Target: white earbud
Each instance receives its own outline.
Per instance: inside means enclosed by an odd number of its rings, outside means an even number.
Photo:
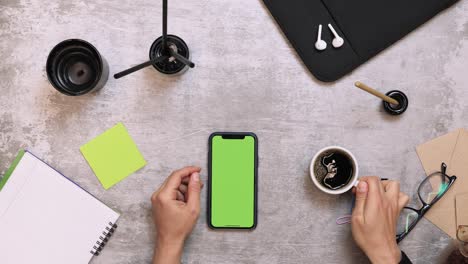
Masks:
[[[315,48],[320,51],[325,50],[327,47],[327,43],[323,40],[321,38],[322,30],[322,26],[320,23],[318,30],[318,35],[317,40],[315,44]]]
[[[334,36],[334,38],[332,42],[333,47],[336,48],[340,48],[344,43],[344,39],[340,37],[330,23],[328,26],[332,32]]]

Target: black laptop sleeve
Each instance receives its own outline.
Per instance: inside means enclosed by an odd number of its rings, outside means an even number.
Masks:
[[[459,0],[287,0],[263,0],[266,6],[309,70],[319,80],[326,82],[335,81],[351,71],[431,18],[454,3]],[[327,50],[322,51],[315,50],[315,43],[317,39],[317,32],[319,23],[323,25],[322,37],[328,44]],[[333,35],[327,26],[329,22],[344,40],[345,44],[340,48],[332,48]]]

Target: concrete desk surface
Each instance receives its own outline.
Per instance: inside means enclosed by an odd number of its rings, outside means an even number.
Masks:
[[[323,194],[314,187],[309,177],[308,167],[313,154],[322,147],[334,144],[349,148],[359,160],[361,175],[373,175],[400,180],[403,191],[413,196],[424,174],[414,146],[467,124],[468,104],[468,3],[463,1],[439,15],[341,80],[330,84],[320,83],[309,74],[260,0],[185,0],[169,0],[169,33],[179,35],[188,43],[197,67],[178,77],[163,76],[148,68],[119,80],[110,79],[101,92],[76,98],[62,95],[49,86],[45,72],[47,54],[56,43],[68,38],[82,38],[94,44],[108,61],[112,74],[146,60],[151,43],[161,35],[161,1],[138,0],[130,1],[1,0],[0,7],[0,172],[5,170],[20,148],[27,148],[54,166],[110,206],[122,213],[118,229],[100,256],[91,263],[149,263],[152,259],[154,230],[151,215],[150,196],[172,170],[191,164],[203,167],[202,180],[206,181],[208,136],[215,131],[253,131],[259,136],[259,220],[257,229],[251,232],[211,231],[206,224],[206,191],[202,195],[202,213],[195,230],[186,244],[183,263],[366,263],[367,259],[353,242],[349,226],[337,226],[334,219],[350,212],[351,195],[332,196]],[[148,162],[146,167],[107,191],[103,189],[80,153],[79,147],[118,122],[124,123]],[[450,244],[451,239],[424,218],[400,246],[417,263],[439,263],[439,257]],[[385,92],[394,89],[405,91],[410,99],[409,110],[400,117],[392,117],[384,113],[379,100],[353,87],[358,79]]]

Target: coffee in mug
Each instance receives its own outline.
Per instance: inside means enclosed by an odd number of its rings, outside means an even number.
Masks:
[[[315,155],[310,164],[310,172],[311,178],[315,185],[321,190],[327,193],[334,194],[340,194],[347,191],[357,184],[358,170],[357,162],[353,155],[347,150],[341,147],[335,146],[330,146],[321,150]]]

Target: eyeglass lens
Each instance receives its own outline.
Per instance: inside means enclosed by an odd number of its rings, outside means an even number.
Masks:
[[[422,201],[427,204],[431,204],[446,191],[449,185],[449,178],[441,173],[435,173],[424,180],[420,185],[418,190],[418,194]],[[400,214],[397,225],[397,234],[399,235],[408,232],[411,226],[417,221],[418,217],[418,213],[414,210],[408,208],[404,208]],[[419,201],[420,206],[422,206]]]
[[[400,214],[397,224],[397,234],[399,235],[405,233],[407,233],[412,224],[416,221],[418,217],[418,213],[412,209],[404,208]]]
[[[419,195],[422,201],[426,203],[427,204],[432,204],[436,198],[443,194],[445,192],[449,185],[449,178],[443,174],[437,173],[426,178],[421,184],[419,188]]]

